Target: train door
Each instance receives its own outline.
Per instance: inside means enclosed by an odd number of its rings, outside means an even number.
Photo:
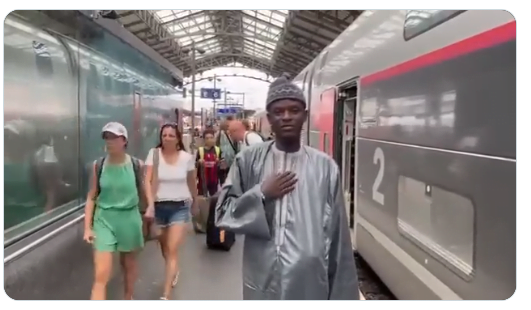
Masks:
[[[355,193],[355,177],[356,167],[355,158],[356,152],[355,138],[355,125],[357,102],[357,79],[348,81],[338,87],[338,94],[334,112],[334,116],[333,157],[341,168],[342,172],[342,180],[350,229],[354,228],[355,201],[354,197]]]
[[[301,136],[301,141],[303,145],[305,144],[310,145],[310,133],[312,129],[311,119],[312,99],[312,88],[314,72],[314,65],[311,65],[309,73],[309,76],[307,92],[306,96],[308,111],[308,116],[303,131],[305,131]]]

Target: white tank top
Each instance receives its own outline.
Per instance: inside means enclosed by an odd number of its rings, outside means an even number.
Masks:
[[[189,171],[195,171],[195,159],[191,154],[184,151],[181,151],[175,164],[171,165],[165,161],[160,149],[156,149],[159,153],[159,160],[158,177],[159,181],[157,193],[157,201],[184,201],[192,198],[190,190],[187,183],[187,175]],[[153,166],[153,148],[149,153],[146,159],[146,165]]]

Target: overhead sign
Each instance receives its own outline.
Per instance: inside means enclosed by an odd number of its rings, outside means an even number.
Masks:
[[[217,109],[217,114],[220,115],[231,115],[236,114],[242,111],[240,107],[228,107],[226,108],[221,108]]]
[[[221,98],[221,89],[213,88],[201,88],[200,93],[200,97],[204,99],[212,99],[216,100]]]

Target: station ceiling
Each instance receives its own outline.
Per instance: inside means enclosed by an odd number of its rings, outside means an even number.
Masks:
[[[194,63],[191,50],[195,46],[195,67],[197,73],[220,67],[241,65],[262,71],[274,77],[286,72],[294,76],[303,69],[328,45],[360,15],[362,11],[354,10],[321,10],[317,11],[297,10],[221,10],[118,10],[118,22],[178,68],[183,71],[183,77],[191,76]]]

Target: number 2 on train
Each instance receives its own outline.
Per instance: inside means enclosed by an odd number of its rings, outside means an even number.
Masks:
[[[384,205],[385,199],[384,194],[378,191],[383,179],[385,166],[385,159],[383,151],[379,146],[375,150],[373,158],[373,164],[378,165],[379,163],[379,168],[374,183],[372,187],[372,199],[382,205]]]

